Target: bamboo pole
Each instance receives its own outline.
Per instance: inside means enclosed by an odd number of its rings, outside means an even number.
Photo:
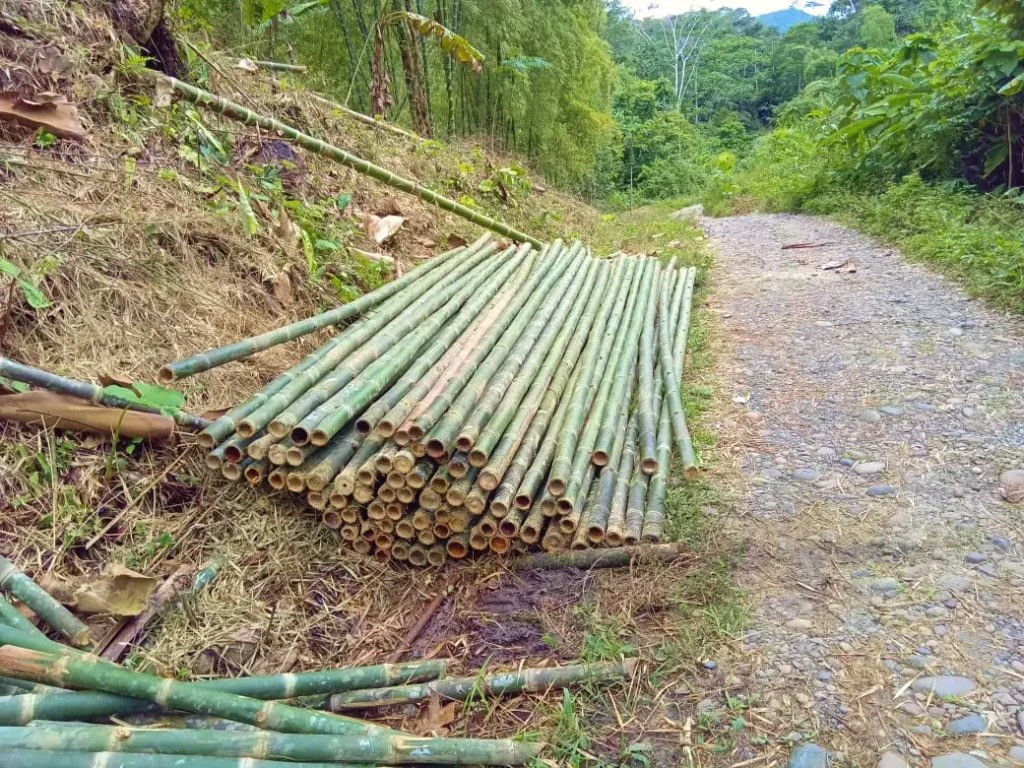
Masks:
[[[260,765],[267,761],[273,766],[285,766],[275,761],[328,763],[379,764],[427,764],[446,763],[507,766],[522,765],[540,753],[542,744],[510,740],[428,738],[400,735],[385,735],[356,737],[211,730],[179,730],[147,729],[64,723],[59,726],[0,728],[0,749],[25,749],[94,752],[127,753],[136,756],[142,753],[170,754],[228,758],[250,758],[243,765]],[[62,755],[54,760],[54,764],[60,764]]]
[[[68,637],[74,646],[81,647],[89,647],[93,643],[89,627],[75,616],[5,557],[0,556],[0,587],[32,609],[44,623]]]
[[[65,394],[100,405],[118,409],[126,409],[144,413],[163,414],[159,408],[137,403],[105,392],[103,388],[95,384],[62,376],[0,356],[0,375],[21,382]],[[180,427],[197,432],[209,426],[211,422],[204,418],[180,410],[169,414]]]
[[[499,221],[443,196],[413,181],[401,177],[381,167],[360,158],[346,151],[300,131],[278,120],[257,114],[242,106],[171,77],[165,77],[172,88],[193,103],[248,125],[256,124],[267,130],[290,139],[309,151],[325,156],[387,185],[414,195],[445,210],[518,242],[528,242],[537,247],[543,245],[540,241]]]
[[[656,562],[676,559],[688,553],[685,546],[679,543],[669,543],[643,546],[580,550],[555,553],[534,554],[514,559],[509,562],[509,567],[515,571],[540,570],[554,570],[566,568],[586,569],[627,567],[636,562]]]
[[[382,706],[419,701],[438,695],[443,700],[462,701],[530,692],[544,692],[577,684],[629,680],[639,664],[639,659],[626,659],[618,662],[602,662],[541,669],[520,669],[512,671],[459,678],[448,678],[421,685],[351,691],[330,697],[328,707],[331,711]]]

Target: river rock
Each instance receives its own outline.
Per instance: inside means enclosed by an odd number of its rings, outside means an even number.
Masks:
[[[785,622],[785,627],[794,630],[804,631],[812,628],[813,624],[810,620],[802,618],[796,618]]]
[[[878,768],[909,768],[909,765],[905,758],[898,754],[893,752],[885,752],[880,757],[878,764]]]
[[[873,485],[868,488],[866,492],[868,496],[877,497],[891,495],[895,493],[897,489],[893,486],[884,484],[879,484],[877,485]]]
[[[814,481],[820,479],[820,473],[812,468],[798,468],[793,473],[793,477],[799,480],[808,481]]]
[[[868,475],[880,473],[885,470],[885,462],[881,461],[875,461],[873,462],[864,462],[857,464],[853,467],[854,472],[861,475]]]
[[[976,688],[973,679],[961,676],[932,676],[917,679],[911,686],[912,690],[923,692],[933,692],[935,696],[962,696],[970,693]]]
[[[811,743],[801,745],[794,749],[790,755],[788,762],[788,768],[828,768],[830,761],[830,756],[828,751],[816,744]]]
[[[988,768],[987,764],[981,760],[971,755],[961,752],[954,752],[934,757],[931,761],[931,768]]]
[[[986,720],[978,713],[972,713],[955,720],[950,723],[947,729],[951,735],[962,735],[982,732],[986,730]]]

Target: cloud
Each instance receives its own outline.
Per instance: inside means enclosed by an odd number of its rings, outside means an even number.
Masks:
[[[714,9],[729,8],[744,8],[753,16],[790,7],[796,7],[818,16],[827,12],[828,4],[816,2],[816,0],[799,0],[795,3],[790,0],[740,0],[736,2],[725,2],[721,0],[624,0],[624,4],[638,16],[663,16],[686,12],[700,8]]]

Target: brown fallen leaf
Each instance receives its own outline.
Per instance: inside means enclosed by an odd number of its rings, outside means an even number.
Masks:
[[[295,298],[289,273],[287,269],[270,276],[267,280],[271,286],[274,297],[283,307],[289,307],[295,304]]]
[[[247,58],[241,58],[235,65],[235,69],[241,69],[251,73],[258,73],[260,68],[251,60]]]
[[[232,406],[216,406],[203,411],[201,414],[202,417],[212,421],[217,419],[229,412],[232,408]]]
[[[428,700],[428,706],[419,718],[416,724],[416,732],[423,734],[434,734],[440,738],[447,734],[447,726],[453,722],[461,702],[451,702],[441,707],[439,695],[433,691]]]
[[[133,378],[124,374],[116,372],[111,372],[107,373],[101,373],[98,378],[100,383],[103,387],[114,385],[122,387],[134,391],[133,384]]]
[[[458,234],[448,235],[447,242],[447,246],[449,249],[453,249],[466,246],[469,242]]]
[[[81,141],[85,136],[85,131],[80,122],[77,106],[67,101],[63,96],[48,93],[38,94],[32,98],[23,97],[17,92],[0,92],[0,120],[17,123],[33,128],[43,128],[55,135]]]
[[[381,244],[389,239],[401,228],[404,223],[405,219],[400,216],[392,215],[381,217],[370,215],[367,220],[367,233],[377,244]]]
[[[840,273],[857,273],[857,267],[856,263],[852,260],[848,260],[845,264],[838,268],[836,271]]]
[[[105,566],[101,575],[79,583],[71,583],[60,581],[51,576],[43,577],[40,583],[54,598],[84,614],[103,613],[119,616],[136,616],[145,609],[157,584],[157,580],[143,575],[116,563],[110,563]]]

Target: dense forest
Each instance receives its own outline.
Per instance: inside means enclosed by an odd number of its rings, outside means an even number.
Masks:
[[[941,207],[937,220],[977,218],[975,195],[1016,207],[1024,166],[1024,11],[1016,0],[835,0],[824,16],[779,31],[740,9],[698,10],[669,17],[636,18],[617,0],[178,0],[176,23],[230,51],[308,66],[307,81],[349,106],[442,140],[465,139],[518,159],[554,184],[612,208],[671,198],[700,199],[715,213],[748,205],[829,213],[867,205],[868,197],[908,185],[927,185],[907,194]],[[996,280],[1019,291],[1024,285],[1018,241],[1011,242],[1008,268]],[[989,204],[989,218],[1007,214]],[[888,231],[891,221],[873,225]]]

